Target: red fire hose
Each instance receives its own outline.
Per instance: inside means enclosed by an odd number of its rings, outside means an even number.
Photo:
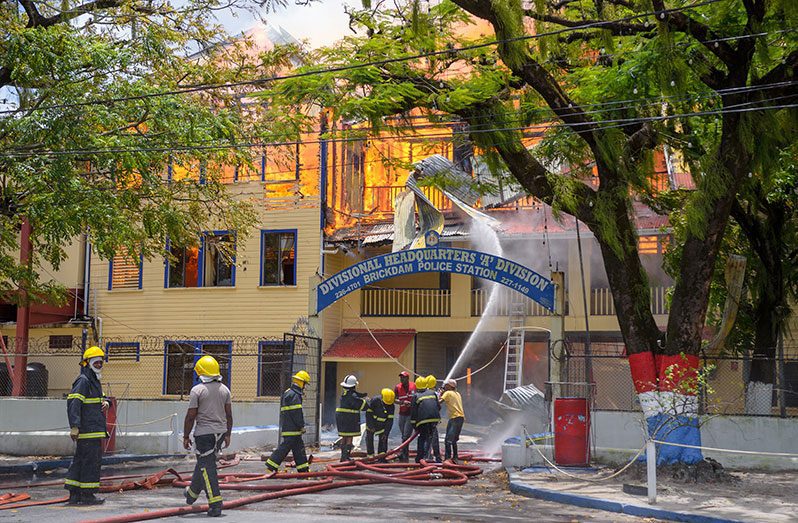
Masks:
[[[482,473],[480,466],[455,464],[449,461],[442,463],[429,463],[423,460],[419,463],[377,463],[380,458],[389,459],[397,454],[416,437],[416,433],[398,447],[386,453],[368,459],[329,463],[323,471],[292,473],[228,473],[219,475],[220,489],[235,491],[262,491],[256,494],[223,502],[223,509],[232,509],[257,502],[351,486],[386,483],[416,486],[452,486],[465,484],[469,478]],[[133,475],[105,477],[104,481],[116,479],[124,481],[117,484],[103,484],[100,491],[109,492],[144,488],[151,489],[161,485],[170,485],[181,488],[190,484],[181,478],[181,473],[169,469],[150,476]],[[183,506],[134,514],[129,514],[93,520],[87,523],[118,523],[149,520],[205,511],[210,507],[203,505]],[[0,506],[0,510],[55,503],[66,501],[65,497],[52,500],[24,503],[17,503]],[[485,459],[480,456],[462,455],[463,459]],[[18,500],[9,496],[1,499]],[[60,484],[60,482],[47,482],[47,484]]]

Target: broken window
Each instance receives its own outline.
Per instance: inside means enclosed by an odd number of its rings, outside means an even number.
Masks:
[[[202,286],[208,287],[225,286],[234,286],[234,280],[235,272],[234,268],[235,246],[235,235],[227,232],[208,234],[204,237],[203,247],[203,279]]]
[[[261,244],[261,286],[273,285],[284,286],[291,286],[296,285],[296,231],[262,231]]]
[[[235,233],[224,231],[203,234],[199,247],[169,247],[172,259],[167,266],[167,276],[165,280],[168,288],[235,286]]]
[[[169,251],[173,259],[167,264],[167,288],[197,287],[199,283],[198,272],[199,274],[199,247],[170,247]]]

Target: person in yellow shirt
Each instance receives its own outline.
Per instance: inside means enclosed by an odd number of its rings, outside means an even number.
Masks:
[[[447,425],[445,437],[445,460],[451,459],[456,464],[458,460],[458,452],[457,443],[465,420],[462,399],[460,393],[456,391],[457,385],[455,379],[447,379],[444,385],[444,391],[440,398],[440,402],[445,403],[448,412],[449,418]]]

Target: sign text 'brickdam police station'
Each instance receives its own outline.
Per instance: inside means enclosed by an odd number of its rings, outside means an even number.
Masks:
[[[505,258],[481,252],[456,248],[436,247],[403,251],[382,255],[362,261],[339,272],[320,283],[317,288],[317,311],[321,311],[339,299],[356,290],[378,281],[406,274],[429,272],[444,272],[468,275],[496,282],[519,292],[550,310],[554,309],[554,286],[552,282],[529,268]]]

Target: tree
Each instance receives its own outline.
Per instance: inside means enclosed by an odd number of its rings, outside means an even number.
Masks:
[[[584,222],[595,235],[604,261],[633,376],[652,436],[686,442],[700,441],[691,382],[695,380],[713,270],[736,194],[756,163],[755,144],[780,131],[773,120],[795,126],[793,79],[798,62],[794,34],[782,29],[794,25],[797,13],[790,2],[759,0],[710,0],[695,4],[657,0],[648,3],[625,0],[537,2],[525,10],[520,0],[447,0],[424,13],[417,1],[390,11],[379,6],[350,13],[354,24],[365,32],[312,55],[307,62],[346,69],[282,82],[263,94],[275,107],[303,102],[330,108],[339,116],[369,120],[375,128],[385,128],[382,118],[416,109],[438,117],[447,115],[468,122],[470,139],[495,163],[499,163],[532,195]],[[655,205],[682,201],[683,233],[674,247],[680,251],[667,331],[660,332],[650,311],[648,281],[640,261],[632,212],[633,199],[638,196]],[[659,195],[652,188],[651,152],[662,143],[694,155],[696,191]],[[551,122],[544,142],[533,152],[525,147],[521,130],[535,122]],[[701,460],[701,452],[664,446],[660,455],[662,462]],[[486,36],[468,37],[463,29],[474,21]],[[596,190],[582,182],[594,168],[599,180]],[[551,170],[549,165],[569,165],[568,174]]]
[[[746,412],[750,414],[769,414],[771,410],[779,335],[787,330],[787,320],[791,313],[791,305],[798,296],[798,250],[796,228],[798,221],[798,172],[795,159],[795,137],[788,132],[782,138],[784,142],[776,163],[746,182],[731,210],[732,222],[726,241],[729,248],[748,257],[750,266],[747,272],[747,292],[742,298],[739,326],[729,345],[730,352],[748,354],[752,357],[750,373],[746,385]],[[718,285],[712,298],[723,299],[726,290]]]
[[[0,292],[5,300],[20,300],[16,288],[24,288],[32,300],[55,300],[64,296],[64,288],[36,269],[43,261],[58,267],[69,243],[86,233],[94,249],[105,259],[121,253],[135,259],[162,256],[166,237],[176,246],[198,242],[198,232],[213,226],[244,231],[252,216],[247,203],[228,197],[219,181],[220,165],[246,162],[246,149],[232,150],[230,146],[246,139],[247,125],[242,113],[241,88],[203,89],[206,85],[245,79],[256,73],[255,64],[246,61],[247,44],[221,45],[226,37],[213,20],[215,10],[246,7],[244,0],[191,0],[174,5],[162,0],[64,0],[56,4],[31,0],[14,0],[0,4],[0,89],[9,100],[0,118]],[[16,259],[22,222],[29,222],[34,256],[26,266]]]

